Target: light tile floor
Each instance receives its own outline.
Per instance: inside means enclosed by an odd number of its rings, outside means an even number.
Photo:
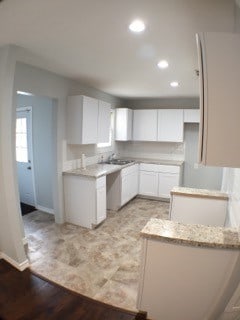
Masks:
[[[140,254],[141,250],[140,232],[150,218],[155,218],[168,219],[169,203],[145,199],[135,198],[118,212],[109,212],[106,221],[96,229],[91,230],[69,224],[59,225],[55,224],[53,216],[44,212],[36,211],[26,215],[23,218],[26,236],[28,240],[28,255],[31,265],[32,270],[41,275],[63,286],[87,296],[122,308],[135,311],[139,277]]]

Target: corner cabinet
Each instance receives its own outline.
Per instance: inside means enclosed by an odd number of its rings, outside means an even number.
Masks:
[[[95,144],[101,142],[108,142],[109,138],[109,133],[111,118],[111,107],[108,103],[89,97],[81,95],[77,95],[75,96],[69,96],[67,100],[66,120],[66,132],[67,142],[70,144]]]
[[[240,133],[239,127],[240,111],[239,102],[240,104],[240,65],[239,61],[240,53],[240,35],[232,33],[202,33],[197,35],[197,42],[199,62],[200,80],[200,130],[199,153],[199,162],[205,165],[227,167],[240,167],[239,137]]]
[[[125,108],[117,108],[115,111],[115,140],[118,141],[128,141],[132,140],[132,126],[133,116],[133,112],[131,109]]]

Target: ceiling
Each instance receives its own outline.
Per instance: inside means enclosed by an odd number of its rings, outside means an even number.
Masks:
[[[195,41],[195,33],[203,31],[234,31],[234,0],[66,0],[4,0],[0,5],[0,46],[8,44],[14,44],[23,48],[34,57],[31,63],[64,76],[81,81],[82,83],[118,97],[127,98],[190,97],[198,95],[198,80],[194,71],[197,67],[197,57]],[[146,31],[140,34],[133,34],[128,29],[129,23],[136,18],[141,18],[146,24]],[[164,70],[157,69],[157,62],[163,58],[169,61],[169,68]],[[170,88],[169,83],[174,80],[180,83],[179,88]]]

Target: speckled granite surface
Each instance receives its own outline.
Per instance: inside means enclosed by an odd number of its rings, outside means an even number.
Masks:
[[[64,172],[63,173],[63,174],[76,175],[88,176],[91,177],[96,178],[115,172],[119,171],[125,167],[131,165],[133,163],[126,165],[121,165],[101,164],[97,164],[91,165],[86,167],[86,169],[82,169],[80,168]]]
[[[135,161],[125,165],[123,165],[101,164],[96,164],[88,166],[84,169],[80,168],[63,172],[63,174],[76,175],[88,176],[91,177],[96,178],[115,172],[119,171],[124,168],[132,165],[136,163],[147,163],[151,164],[168,165],[172,165],[181,166],[183,163],[183,161],[167,160],[160,160],[142,159],[124,158],[120,158],[123,159],[131,160]]]
[[[227,200],[229,198],[227,194],[219,191],[203,189],[190,188],[182,187],[174,187],[171,192],[171,194],[173,194],[185,196],[190,196],[208,198],[213,198]]]
[[[196,225],[184,224],[173,221],[164,220],[160,219],[151,219],[141,231],[141,236],[146,238],[150,238],[162,241],[175,243],[178,244],[183,244],[200,247],[222,248],[225,249],[240,249],[240,231],[236,229],[217,227],[213,227],[201,225]]]

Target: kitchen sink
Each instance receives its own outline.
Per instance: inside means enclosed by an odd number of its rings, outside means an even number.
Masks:
[[[104,163],[108,164],[119,165],[124,165],[134,162],[134,160],[130,160],[116,159],[111,159],[113,160],[109,160]]]

